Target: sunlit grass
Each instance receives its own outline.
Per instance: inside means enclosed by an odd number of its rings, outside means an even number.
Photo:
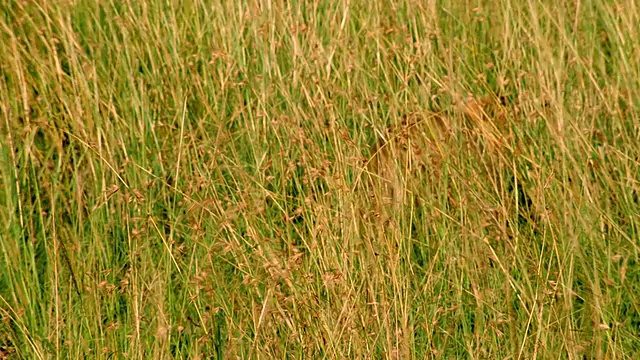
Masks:
[[[634,359],[640,351],[639,283],[640,143],[640,10],[634,1],[580,2],[510,1],[457,2],[391,1],[93,2],[79,1],[12,1],[0,6],[1,227],[0,234],[0,358],[416,358],[503,358]],[[380,142],[409,120],[426,124],[435,112],[447,123],[448,139],[438,145],[438,163],[414,158],[410,172],[400,156],[391,159],[408,197],[400,206],[384,199],[383,174],[371,173],[371,161]],[[459,110],[465,99],[495,98],[498,109],[487,109],[484,123],[475,122]]]

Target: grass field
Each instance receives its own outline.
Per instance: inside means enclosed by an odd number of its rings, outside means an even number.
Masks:
[[[490,0],[192,1],[23,1],[5,0],[0,7],[0,359],[91,358],[428,359],[638,359],[640,351],[640,5],[634,0],[595,1]],[[407,198],[400,203],[387,199],[380,178],[389,175],[370,171],[375,148],[410,118],[416,121],[414,139],[435,114],[449,123],[449,139],[437,144],[439,163],[428,162],[430,149],[407,165],[402,156],[390,157]],[[480,125],[459,111],[461,105],[480,98],[495,102]],[[499,112],[504,127],[493,126]]]

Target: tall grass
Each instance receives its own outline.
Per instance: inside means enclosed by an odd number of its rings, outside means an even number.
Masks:
[[[542,1],[201,1],[6,1],[0,7],[1,226],[0,242],[0,358],[385,358],[505,358],[632,359],[640,355],[640,181],[640,9],[634,0],[556,2]],[[411,200],[392,212],[367,186],[368,162],[382,135],[408,118],[424,118],[434,111],[459,124],[438,169],[426,169],[406,181]],[[461,99],[469,97],[503,97],[508,129],[496,135],[503,145],[499,153],[489,151],[489,142],[454,110]]]

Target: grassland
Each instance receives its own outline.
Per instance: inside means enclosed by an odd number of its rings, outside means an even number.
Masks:
[[[584,1],[362,1],[174,1],[6,1],[0,7],[0,358],[156,358],[579,359],[632,359],[640,356],[640,8],[635,0]],[[398,208],[380,200],[367,166],[381,137],[408,118],[426,119],[434,112],[456,124],[438,167],[405,174],[409,200]],[[502,144],[499,151],[489,151],[490,140],[455,110],[461,98],[501,98],[500,109],[506,116],[506,130],[489,132]]]

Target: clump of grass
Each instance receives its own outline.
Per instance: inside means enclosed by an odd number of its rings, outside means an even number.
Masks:
[[[477,358],[633,358],[640,348],[640,315],[638,310],[639,134],[639,11],[632,1],[609,3],[480,2],[474,7],[454,1],[429,4],[408,0],[395,2],[193,2],[98,3],[83,1],[33,3],[13,2],[0,6],[0,69],[1,165],[0,358],[98,357],[139,358],[201,358]],[[409,119],[436,113],[445,120],[446,140],[439,144],[436,163],[426,147],[407,168],[406,157],[392,156],[382,172],[369,167],[381,139]],[[379,200],[385,183],[366,180],[391,173],[399,175],[403,201],[394,205]],[[459,110],[466,99],[493,99],[473,112]],[[418,138],[430,128],[412,126],[407,136]]]

